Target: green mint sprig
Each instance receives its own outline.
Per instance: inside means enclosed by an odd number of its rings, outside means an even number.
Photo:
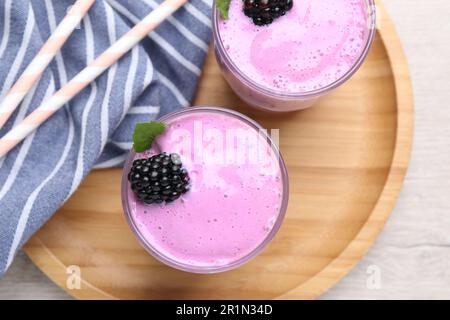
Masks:
[[[220,13],[222,18],[226,20],[227,18],[228,20],[228,14],[231,0],[216,0],[216,5]]]
[[[152,145],[155,138],[164,132],[167,127],[164,123],[156,121],[150,121],[152,122],[140,123],[136,124],[133,136],[133,147],[136,152],[143,152],[151,148]]]

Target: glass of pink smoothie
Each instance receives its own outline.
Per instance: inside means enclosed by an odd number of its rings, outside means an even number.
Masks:
[[[281,225],[286,211],[288,200],[288,179],[285,165],[276,145],[268,134],[256,122],[237,112],[226,109],[211,107],[189,107],[165,116],[159,120],[169,125],[165,132],[157,137],[150,150],[140,153],[131,152],[125,165],[122,183],[122,200],[126,218],[132,230],[145,249],[156,258],[167,265],[189,272],[202,273],[214,273],[233,269],[245,263],[260,253],[274,237]],[[177,153],[190,177],[190,190],[173,202],[145,204],[139,200],[132,190],[127,177],[133,162],[138,159],[146,158],[162,152]]]
[[[244,0],[231,0],[228,20],[223,20],[217,10],[213,9],[213,31],[216,57],[225,78],[233,90],[247,103],[260,109],[278,112],[292,111],[309,107],[320,97],[339,87],[355,73],[366,58],[375,35],[375,6],[373,0],[294,0],[291,9],[268,25],[258,26],[243,11]]]

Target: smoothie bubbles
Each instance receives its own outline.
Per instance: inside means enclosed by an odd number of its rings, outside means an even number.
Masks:
[[[206,273],[220,272],[236,268],[260,253],[276,234],[283,220],[288,200],[288,181],[285,165],[276,145],[270,137],[270,132],[263,130],[257,123],[243,115],[231,110],[209,107],[191,107],[169,114],[160,120],[165,126],[154,139],[150,147],[143,152],[131,152],[125,166],[122,184],[122,200],[128,223],[145,249],[157,259],[173,267],[189,272]],[[153,128],[141,128],[147,135]]]
[[[372,0],[231,0],[228,11],[213,10],[213,28],[216,57],[225,78],[235,92],[250,105],[265,110],[279,112],[303,109],[310,106],[320,97],[330,92],[341,85],[355,73],[366,57],[374,37],[375,29],[375,6]],[[216,0],[216,5],[220,8],[226,0]]]

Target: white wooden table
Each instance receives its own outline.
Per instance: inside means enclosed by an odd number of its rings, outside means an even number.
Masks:
[[[450,299],[450,0],[384,0],[387,9],[396,25],[404,46],[409,63],[414,86],[416,120],[413,153],[408,175],[396,208],[382,233],[366,257],[341,281],[321,298],[326,299],[428,299]],[[6,276],[0,280],[0,299],[64,299],[71,298],[37,269],[22,252],[16,259]],[[372,268],[380,271],[380,285],[378,289],[367,284]]]

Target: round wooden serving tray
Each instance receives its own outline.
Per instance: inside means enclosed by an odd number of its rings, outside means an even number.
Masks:
[[[316,298],[343,277],[362,257],[376,238],[390,214],[400,190],[409,160],[413,126],[412,94],[407,66],[400,43],[384,9],[379,5],[379,30],[369,57],[360,70],[347,84],[312,108],[300,112],[278,115],[263,113],[249,109],[234,95],[221,76],[212,52],[207,60],[195,104],[206,105],[231,106],[254,118],[266,128],[280,128],[280,145],[289,170],[291,194],[287,217],[279,233],[264,252],[249,263],[233,271],[212,275],[190,274],[167,267],[158,262],[143,250],[126,223],[121,206],[120,191],[121,170],[106,170],[92,172],[76,193],[26,245],[25,250],[37,266],[59,285],[75,297],[85,299],[97,298],[140,299],[209,299],[232,298],[263,299],[284,298],[307,299]],[[67,289],[67,266],[79,265],[82,279],[80,289]]]

